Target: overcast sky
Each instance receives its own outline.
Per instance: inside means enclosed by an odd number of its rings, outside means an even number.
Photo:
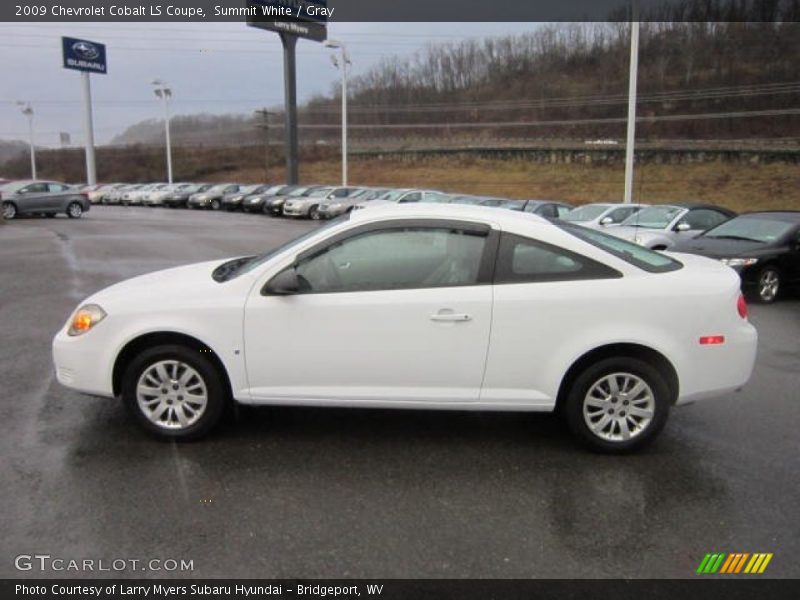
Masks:
[[[163,116],[162,108],[154,96],[149,82],[158,77],[168,82],[174,91],[172,114],[209,113],[250,113],[258,107],[280,105],[283,101],[282,49],[277,34],[234,23],[107,23],[66,24],[52,23],[18,24],[1,23],[0,27],[3,69],[0,102],[0,139],[28,139],[26,120],[15,101],[30,101],[35,111],[34,125],[37,145],[57,146],[60,131],[70,132],[73,144],[83,144],[83,115],[79,72],[62,68],[61,35],[67,35],[107,44],[108,75],[92,75],[96,143],[103,144],[135,122]],[[407,56],[431,43],[525,32],[538,26],[534,23],[330,23],[328,37],[346,43],[356,75],[385,57]],[[303,40],[298,42],[298,98],[301,102],[316,93],[328,93],[339,76],[322,44]]]

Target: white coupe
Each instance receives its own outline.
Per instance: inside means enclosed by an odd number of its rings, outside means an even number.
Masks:
[[[595,449],[613,452],[639,448],[659,434],[673,405],[733,392],[749,381],[756,354],[757,333],[749,321],[737,274],[720,262],[693,255],[659,253],[597,231],[528,214],[480,207],[414,203],[350,213],[264,255],[178,267],[124,281],[90,296],[76,310],[52,342],[57,378],[64,385],[89,394],[122,398],[140,425],[161,439],[194,439],[212,430],[231,400],[246,404],[562,412],[575,435]]]

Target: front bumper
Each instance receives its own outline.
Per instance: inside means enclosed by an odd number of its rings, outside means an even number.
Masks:
[[[346,207],[339,207],[333,208],[324,206],[319,208],[319,214],[321,218],[326,219],[330,219],[338,216],[343,214],[348,211]]]
[[[53,338],[52,347],[52,353],[55,369],[56,377],[59,383],[67,387],[86,394],[108,397],[113,397],[112,372],[111,359],[103,344],[85,337],[100,331],[91,331],[81,336],[68,336],[65,327]]]
[[[305,217],[309,215],[310,207],[303,206],[299,207],[289,207],[284,204],[282,213],[284,216],[297,217]]]

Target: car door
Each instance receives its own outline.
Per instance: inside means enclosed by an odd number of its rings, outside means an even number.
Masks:
[[[60,183],[51,182],[47,183],[48,193],[44,195],[43,200],[44,208],[55,211],[64,209],[65,199],[66,194],[71,191],[71,187]]]
[[[402,401],[413,405],[418,403],[477,402],[486,359],[491,315],[492,292],[489,282],[491,244],[489,226],[464,222],[419,220],[360,227],[329,243],[301,254],[292,267],[303,286],[301,293],[287,296],[267,295],[259,282],[246,303],[244,327],[247,372],[253,401],[296,401],[336,403]]]
[[[48,197],[48,188],[46,182],[33,182],[18,191],[16,200],[19,212],[34,212],[46,209],[49,201]]]

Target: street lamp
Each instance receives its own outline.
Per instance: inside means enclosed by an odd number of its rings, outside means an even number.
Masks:
[[[341,133],[342,139],[341,143],[342,161],[342,185],[347,186],[347,78],[351,63],[346,48],[344,44],[335,40],[325,40],[325,47],[333,49],[339,49],[341,58],[337,59],[336,54],[330,56],[333,64],[341,73],[342,118]]]
[[[156,97],[163,100],[165,115],[165,125],[166,147],[167,163],[168,181],[169,185],[173,183],[171,151],[170,128],[170,124],[169,101],[172,96],[172,91],[163,80],[157,79],[152,82]]]
[[[33,120],[34,112],[29,102],[17,101],[16,103],[21,109],[22,114],[26,116],[28,120],[29,130],[30,155],[31,169],[31,177],[34,181],[37,177],[36,170],[34,137]]]

